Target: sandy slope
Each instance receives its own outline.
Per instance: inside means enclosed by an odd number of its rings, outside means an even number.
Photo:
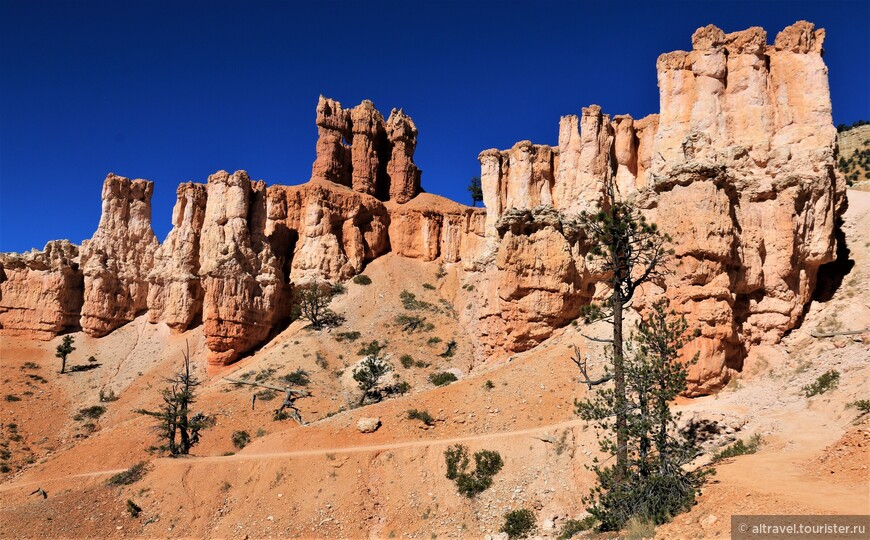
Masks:
[[[60,377],[52,354],[59,340],[43,343],[3,338],[0,348],[4,392],[22,400],[1,402],[0,422],[14,470],[0,485],[0,536],[5,537],[354,537],[479,537],[497,530],[507,509],[534,508],[540,522],[579,515],[591,477],[585,468],[596,451],[595,435],[574,417],[572,401],[583,393],[567,353],[571,344],[585,345],[576,328],[566,327],[541,346],[499,364],[475,361],[470,353],[472,340],[447,306],[461,302],[461,270],[447,266],[448,276],[436,279],[437,265],[390,256],[375,261],[366,271],[374,283],[368,287],[350,283],[333,307],[349,321],[336,331],[312,332],[296,322],[256,353],[228,369],[206,374],[199,328],[178,336],[141,318],[98,341],[76,333],[75,365],[94,355],[100,366]],[[738,382],[718,395],[691,400],[680,406],[688,414],[723,414],[746,421],[738,437],[760,432],[766,440],[759,453],[722,463],[694,509],[658,530],[661,538],[702,538],[728,535],[731,513],[868,513],[868,423],[853,425],[854,412],[845,403],[870,397],[868,335],[815,340],[808,333],[816,327],[849,329],[870,326],[870,243],[864,234],[870,226],[870,194],[851,192],[846,228],[855,265],[831,301],[811,305],[804,324],[777,346],[755,350]],[[153,457],[144,450],[155,441],[147,420],[133,410],[157,405],[162,377],[177,368],[186,341],[205,381],[198,406],[218,418],[192,457],[175,460]],[[271,420],[271,411],[279,401],[260,401],[250,410],[250,389],[227,384],[221,378],[271,369],[271,382],[299,367],[311,373],[313,397],[298,402],[308,426]],[[387,341],[389,357],[400,378],[412,384],[411,394],[359,409],[350,408],[358,395],[349,374],[363,340]],[[460,441],[471,449],[499,450],[506,463],[491,489],[472,501],[459,496],[444,475],[443,449]],[[424,313],[434,330],[405,335],[393,320],[404,311],[397,295],[404,288],[442,309]],[[153,468],[143,481],[125,488],[109,488],[103,483],[107,476],[145,459]],[[839,389],[807,400],[799,389],[830,368],[841,372]],[[121,395],[97,421],[73,419],[78,409],[97,404],[97,392],[110,389]],[[434,370],[458,369],[461,381],[435,389],[426,379]],[[380,416],[384,426],[373,434],[359,434],[354,425],[361,416]],[[426,409],[438,420],[432,429],[404,417],[408,408]],[[255,441],[232,456],[231,436],[234,430],[247,430]],[[430,366],[402,368],[397,359],[407,353]],[[128,498],[143,507],[143,515],[133,520],[124,510]],[[451,337],[459,344],[453,359],[438,356]],[[336,341],[337,333],[355,330],[363,335],[357,342]],[[48,499],[29,495],[38,485],[49,493]],[[93,434],[82,425],[93,421]]]

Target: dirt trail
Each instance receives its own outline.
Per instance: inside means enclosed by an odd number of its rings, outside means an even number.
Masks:
[[[431,440],[412,440],[378,445],[348,446],[277,452],[238,454],[227,456],[192,457],[179,459],[163,458],[157,461],[162,465],[188,467],[210,463],[228,463],[302,457],[324,456],[328,454],[344,454],[374,452],[407,448],[442,446],[473,441],[484,441],[507,437],[539,434],[550,431],[583,425],[585,421],[579,419],[534,428]],[[124,471],[127,469],[109,469],[56,477],[35,481],[17,482],[0,485],[0,492],[23,488],[36,485],[49,485],[50,483],[77,478],[86,478],[113,475]]]

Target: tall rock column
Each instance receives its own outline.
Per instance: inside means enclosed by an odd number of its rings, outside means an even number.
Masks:
[[[312,179],[326,180],[347,186],[351,186],[351,149],[348,141],[352,137],[351,122],[349,111],[342,109],[341,104],[337,101],[320,96],[316,111],[316,123],[318,127],[318,139],[316,145],[316,158],[312,168]]]
[[[84,275],[84,300],[81,317],[81,328],[88,334],[99,337],[104,335],[134,319],[136,315],[147,308],[148,285],[147,276],[152,267],[154,254],[159,244],[151,228],[151,199],[154,183],[146,180],[132,180],[109,173],[105,180],[102,193],[102,214],[98,228],[93,237],[83,243],[81,254],[81,265]]]
[[[391,158],[386,168],[389,179],[389,199],[400,203],[405,203],[417,195],[420,191],[421,170],[413,163],[413,156],[416,146],[418,132],[413,120],[400,109],[393,109],[386,123],[386,130],[388,138],[392,146]]]
[[[371,101],[366,100],[349,111],[352,123],[353,138],[351,150],[352,154],[352,187],[354,191],[371,195],[376,195],[376,185],[381,164],[378,153],[383,147],[386,141],[383,116],[375,108]],[[388,160],[390,155],[386,155],[384,160]]]
[[[173,330],[185,331],[202,311],[203,291],[200,283],[199,270],[200,235],[205,216],[207,193],[205,185],[188,182],[180,185],[177,190],[177,201],[172,215],[173,227],[164,242],[157,250],[154,257],[154,267],[149,276],[149,293],[148,298],[149,322],[155,323],[163,319]]]
[[[265,236],[266,218],[266,187],[263,181],[252,182],[244,171],[238,171],[231,175],[225,171],[219,171],[208,178],[208,193],[200,243],[200,276],[204,292],[203,309],[204,332],[209,353],[208,362],[214,365],[227,365],[263,341],[267,337],[275,322],[285,287],[282,271]]]

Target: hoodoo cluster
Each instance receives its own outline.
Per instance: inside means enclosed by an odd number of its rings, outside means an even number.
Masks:
[[[314,279],[343,280],[361,272],[368,262],[388,253],[454,265],[478,286],[460,291],[464,323],[480,337],[479,358],[494,358],[533,347],[579,315],[581,307],[603,292],[606,275],[586,259],[589,248],[572,215],[601,206],[608,184],[671,235],[676,253],[668,275],[644,294],[665,294],[700,332],[685,352],[702,354],[690,373],[692,393],[706,393],[724,384],[753,344],[774,342],[797,324],[817,282],[820,266],[835,260],[837,223],[846,206],[845,183],[836,169],[837,150],[826,68],[821,56],[824,31],[800,21],[779,33],[771,46],[761,27],[728,34],[710,25],[692,35],[692,50],[662,54],[657,61],[660,112],[637,121],[626,114],[610,117],[594,105],[561,119],[557,148],[523,141],[508,150],[487,150],[479,155],[485,210],[472,208],[421,191],[421,172],[413,161],[418,131],[411,118],[395,108],[386,121],[369,100],[349,110],[322,96],[315,111],[318,137],[310,182],[299,186],[268,186],[241,171],[213,173],[206,184],[186,183],[178,187],[172,230],[160,245],[150,225],[152,182],[109,175],[104,182],[102,216],[95,235],[79,247],[64,241],[50,242],[42,252],[0,255],[0,325],[4,333],[48,337],[75,328],[100,337],[146,312],[149,320],[182,331],[201,321],[211,363],[228,364],[267,339],[273,329],[288,317],[292,286]]]

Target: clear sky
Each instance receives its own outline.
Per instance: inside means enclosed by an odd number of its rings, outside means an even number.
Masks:
[[[316,140],[315,106],[320,93],[351,106],[370,98],[386,116],[392,107],[403,107],[414,119],[420,132],[415,160],[423,171],[423,189],[467,203],[467,179],[479,173],[478,152],[491,147],[508,148],[523,138],[548,145],[557,143],[559,117],[596,102],[610,115],[628,113],[638,118],[658,111],[655,63],[659,53],[690,48],[693,30],[710,22],[729,32],[760,25],[767,30],[769,43],[783,27],[803,18],[827,29],[826,49],[835,124],[870,118],[870,0],[801,2],[793,1],[627,1],[381,2],[373,0],[355,2],[201,1],[79,1],[0,0],[0,251],[23,251],[60,237],[79,243],[92,235],[99,221],[101,184],[107,172],[154,181],[153,226],[161,242],[168,232],[177,184],[191,180],[202,182],[214,171],[244,169],[270,184],[298,184],[309,178]]]

